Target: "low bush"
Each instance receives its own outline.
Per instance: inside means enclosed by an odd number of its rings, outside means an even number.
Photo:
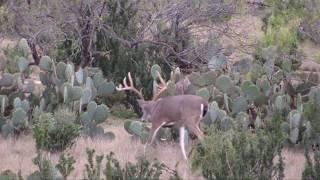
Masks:
[[[76,116],[74,112],[67,110],[62,109],[58,109],[54,114],[48,113],[43,113],[39,115],[39,117],[34,120],[33,131],[33,135],[36,141],[37,150],[38,149],[46,150],[51,152],[64,150],[72,145],[80,134],[80,125],[76,124],[75,121]]]
[[[248,131],[238,130],[232,129],[226,132],[213,128],[209,130],[207,138],[203,142],[197,146],[193,155],[192,168],[195,170],[200,169],[204,178],[209,179],[225,180],[232,179],[271,179],[275,177],[280,180],[284,177],[283,172],[283,164],[281,154],[282,144],[284,137],[279,129],[274,130],[274,126],[271,125],[270,129],[260,129],[255,133]],[[279,159],[278,163],[274,163],[275,156]]]
[[[166,166],[164,164],[157,161],[153,163],[151,163],[147,160],[143,158],[139,158],[136,164],[128,162],[123,166],[121,166],[118,160],[114,157],[114,153],[110,152],[106,157],[106,164],[104,170],[102,167],[102,162],[105,156],[101,155],[95,155],[95,149],[87,149],[88,163],[84,166],[86,167],[84,180],[88,180],[95,179],[99,180],[100,179],[132,180],[156,180],[160,179],[160,177],[165,171],[171,174],[170,180],[176,180],[180,179],[176,171],[172,171]],[[102,179],[102,173],[105,176]]]
[[[306,163],[305,168],[302,175],[302,179],[305,180],[309,180],[320,179],[320,151],[315,151],[314,155],[312,160],[308,151],[307,150],[305,154],[307,162]]]

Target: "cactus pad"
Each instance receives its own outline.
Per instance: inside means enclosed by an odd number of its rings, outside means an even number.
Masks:
[[[14,75],[8,73],[4,73],[3,75],[2,73],[2,76],[0,80],[0,87],[8,87],[12,85],[13,85],[15,77],[14,79]]]
[[[56,66],[56,73],[58,78],[62,80],[66,80],[65,71],[66,71],[66,67],[67,65],[63,62],[59,62]]]
[[[294,128],[294,129],[290,131],[290,136],[289,134],[290,137],[289,138],[291,142],[292,143],[296,143],[298,141],[299,133],[299,129],[298,128]]]
[[[156,64],[152,66],[151,69],[151,76],[154,78],[152,79],[157,79],[158,77],[158,71],[161,75],[161,67],[157,64]]]
[[[4,124],[1,128],[1,132],[2,136],[6,138],[11,134],[12,134],[14,130],[12,126],[9,124]]]
[[[71,99],[71,101],[75,101],[80,100],[83,95],[83,91],[81,87],[77,86],[73,87],[72,87],[71,91],[71,95],[70,93],[69,96]]]
[[[18,60],[18,67],[20,72],[24,72],[28,67],[29,66],[29,62],[26,58],[22,57],[21,56]]]
[[[94,116],[94,120],[99,124],[103,122],[107,119],[109,110],[107,106],[103,104],[102,104],[100,105],[96,108],[96,110]]]
[[[27,55],[29,51],[29,46],[27,40],[24,38],[20,39],[20,40],[18,44],[19,49],[22,51],[24,56],[28,56]]]
[[[217,88],[223,92],[225,93],[229,92],[233,85],[233,84],[229,76],[223,75],[222,75],[218,77],[215,84],[216,84]]]
[[[103,97],[107,97],[111,95],[114,91],[115,90],[115,86],[113,82],[109,82],[103,81],[105,82],[101,83],[97,90],[98,95]]]
[[[77,81],[79,84],[83,84],[84,80],[84,73],[82,68],[81,67],[78,69],[79,70],[75,72],[75,76]]]
[[[18,108],[13,112],[12,116],[12,120],[13,124],[14,127],[20,129],[18,128],[23,128],[27,127],[27,114],[22,108]]]
[[[302,114],[298,111],[297,110],[293,110],[289,113],[290,129],[299,128],[301,123]]]
[[[53,62],[49,56],[44,56],[42,57],[41,57],[39,65],[42,70],[47,71],[51,71],[53,67]]]
[[[248,108],[248,103],[245,97],[241,96],[238,97],[234,100],[232,104],[232,108],[231,108],[233,113],[238,113],[242,111],[246,111]]]
[[[201,97],[207,101],[208,101],[210,97],[210,93],[208,89],[206,88],[202,88],[200,89],[196,92],[196,96],[197,95]]]
[[[92,101],[88,104],[87,109],[87,111],[90,118],[91,119],[92,119],[98,106],[97,105],[94,101]]]
[[[85,104],[89,103],[92,97],[92,90],[90,88],[86,88],[83,90],[83,94],[81,98],[81,103],[84,104]]]
[[[226,57],[222,54],[218,55],[216,55],[212,56],[208,63],[208,68],[211,70],[218,70],[223,68],[227,65],[227,61]]]

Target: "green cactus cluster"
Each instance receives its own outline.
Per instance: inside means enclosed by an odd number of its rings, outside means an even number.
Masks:
[[[146,126],[146,124],[138,120],[126,120],[124,123],[124,128],[128,134],[130,134],[132,138],[132,140],[136,140],[138,139],[143,144],[147,142],[149,135],[150,128]],[[157,134],[156,139],[158,141],[166,140],[170,140],[175,139],[174,137],[174,133],[176,133],[177,129],[164,128],[160,128],[160,129]]]
[[[10,117],[4,117],[3,120],[5,122],[1,127],[2,136],[7,137],[14,134],[15,132],[19,132],[28,128],[29,124],[28,119],[28,114],[30,110],[30,105],[28,101],[27,100],[23,100],[23,101],[18,97],[14,99],[14,103],[13,104],[14,108]]]
[[[29,78],[32,71],[30,64],[32,62],[28,57],[28,52],[27,48],[24,47],[26,43],[21,43],[22,39],[19,44],[18,48],[11,48],[13,49],[8,48],[4,50],[6,57],[5,59],[0,59],[0,94],[10,95],[13,92],[32,93],[34,89],[35,85],[34,85],[33,81],[28,81],[28,86],[26,86],[27,83],[25,82],[27,78]],[[20,46],[24,46],[21,49]]]
[[[255,62],[249,58],[245,58],[235,63],[229,67],[224,62],[223,58],[213,57],[210,61],[207,72],[193,72],[186,76],[181,73],[179,69],[175,69],[171,72],[170,79],[167,83],[167,91],[164,96],[171,96],[176,95],[177,82],[181,79],[188,78],[190,82],[184,93],[197,95],[202,97],[209,102],[208,112],[203,121],[204,127],[216,126],[224,130],[228,130],[238,126],[246,129],[253,127],[260,129],[266,127],[266,122],[275,117],[281,116],[283,132],[288,134],[288,140],[292,143],[297,143],[301,142],[303,134],[312,134],[308,129],[312,129],[313,123],[305,117],[305,108],[306,104],[311,102],[316,105],[320,105],[320,89],[316,84],[310,85],[303,89],[303,95],[300,87],[304,87],[305,82],[297,82],[293,85],[290,80],[292,72],[298,68],[301,63],[295,60],[289,58],[281,59],[283,57],[278,56],[274,47],[262,49],[261,54]],[[161,72],[159,65],[154,65],[151,70],[151,75],[155,78],[156,72]],[[125,129],[131,134],[128,124]],[[143,136],[141,132],[136,136]]]
[[[92,111],[88,112],[84,111],[89,103],[104,98],[108,97],[113,94],[115,87],[114,83],[106,79],[99,68],[93,68],[89,67],[83,68],[78,68],[72,63],[58,62],[46,55],[41,57],[38,66],[40,70],[39,77],[42,85],[38,94],[34,93],[36,86],[30,76],[36,66],[30,64],[34,61],[30,55],[30,51],[27,39],[21,39],[18,43],[17,48],[9,48],[4,51],[6,59],[1,60],[0,69],[0,118],[1,132],[5,137],[29,127],[29,125],[34,117],[30,115],[36,108],[42,112],[54,112],[58,107],[65,106],[73,111],[78,112],[77,116],[85,117],[86,114],[90,114],[89,119],[92,123],[86,124],[86,129],[91,135],[100,133],[104,131],[96,124],[100,124],[106,120],[108,113],[108,107],[105,105],[98,105],[92,116]],[[113,139],[114,135],[111,133],[103,133],[106,138]]]
[[[110,132],[104,132],[103,128],[98,126],[98,125],[102,123],[107,119],[109,112],[109,108],[105,105],[104,104],[98,105],[93,101],[92,101],[88,103],[87,107],[87,111],[82,113],[80,116],[80,121],[83,126],[83,130],[85,134],[89,135],[91,137],[98,136],[96,135],[101,136],[107,139],[112,140],[115,138],[114,134]]]
[[[72,105],[77,104],[80,112],[81,112],[82,106],[88,104],[92,100],[93,100],[97,97],[107,97],[111,95],[115,90],[115,86],[113,82],[110,82],[105,79],[101,71],[96,71],[94,68],[92,73],[90,68],[86,68],[84,69],[80,67],[75,71],[75,66],[71,63],[66,63],[62,62],[56,63],[48,56],[43,56],[40,61],[39,67],[43,70],[40,74],[40,79],[42,84],[46,85],[46,89],[44,91],[45,96],[43,96],[48,111],[54,110],[57,105],[63,103]]]
[[[294,86],[286,84],[290,79],[292,71],[298,67],[299,63],[288,58],[283,61],[279,61],[279,57],[273,54],[275,48],[268,48],[263,50],[261,60],[253,62],[250,58],[243,59],[238,63],[234,63],[231,68],[231,71],[223,72],[219,69],[213,68],[224,65],[223,61],[218,62],[216,57],[212,59],[211,65],[207,72],[193,72],[185,77],[178,68],[171,72],[170,79],[167,83],[167,89],[163,96],[171,96],[176,95],[177,82],[187,77],[191,83],[184,93],[197,95],[202,97],[209,102],[208,112],[203,121],[204,127],[216,126],[225,131],[237,127],[248,129],[248,127],[254,127],[258,129],[265,127],[265,122],[274,117],[280,115],[284,120],[282,123],[283,132],[288,134],[288,140],[292,143],[300,143],[302,134],[311,134],[307,129],[312,129],[312,123],[308,120],[304,118],[304,107],[306,103],[311,102],[318,105],[320,104],[320,91],[318,87],[313,85],[301,95],[299,89],[304,82],[299,82]],[[131,131],[129,128],[131,123],[127,122],[125,128],[129,134],[145,138],[144,131]],[[161,72],[159,65],[154,65],[151,70],[151,76],[156,78],[156,72]],[[143,130],[143,124],[136,122],[133,126],[137,126]],[[154,89],[158,83],[154,80]]]
[[[289,114],[288,119],[289,117],[289,126],[290,130],[289,134],[289,138],[292,143],[296,143],[298,140],[299,136],[299,132],[302,125],[302,113],[297,110],[292,110]]]
[[[124,129],[134,138],[138,138],[142,143],[146,143],[148,138],[149,133],[149,129],[145,124],[140,121],[130,120],[126,120],[124,124]]]

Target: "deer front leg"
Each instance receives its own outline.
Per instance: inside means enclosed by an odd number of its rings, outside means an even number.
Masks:
[[[152,124],[151,130],[150,130],[148,139],[144,147],[144,155],[146,155],[146,152],[147,146],[152,144],[155,138],[157,133],[161,127],[166,123],[164,122],[160,123],[162,124]]]

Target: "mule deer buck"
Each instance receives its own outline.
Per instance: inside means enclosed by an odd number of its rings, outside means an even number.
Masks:
[[[161,127],[175,127],[179,128],[180,147],[184,158],[187,159],[184,142],[185,137],[185,127],[195,134],[200,141],[204,138],[204,134],[200,128],[200,122],[203,117],[206,113],[208,108],[208,102],[199,96],[193,95],[179,95],[159,98],[162,93],[167,89],[167,85],[159,73],[158,72],[158,77],[160,81],[159,89],[157,93],[153,96],[152,100],[146,101],[143,96],[141,90],[139,91],[134,87],[132,78],[130,72],[128,74],[129,84],[127,84],[127,80],[128,79],[124,78],[123,83],[116,87],[117,91],[126,91],[126,90],[135,92],[139,97],[138,103],[142,110],[143,114],[141,120],[144,121],[149,121],[152,125],[150,130],[148,139],[144,147],[144,153],[145,155],[147,146],[153,143],[157,133]]]

